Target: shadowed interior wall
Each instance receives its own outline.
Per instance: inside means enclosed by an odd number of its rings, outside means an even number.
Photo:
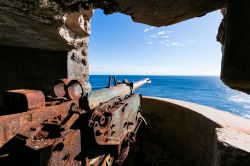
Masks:
[[[2,103],[2,92],[6,90],[19,89],[30,89],[41,90],[47,95],[53,95],[53,84],[55,80],[65,78],[82,80],[83,85],[86,90],[90,89],[88,72],[89,73],[88,65],[87,46],[85,51],[83,48],[79,51],[75,50],[69,51],[56,51],[36,49],[26,48],[10,47],[0,46],[1,51],[0,55],[0,69],[1,73],[0,90],[0,106]],[[83,51],[86,54],[82,55]]]
[[[221,78],[223,82],[232,88],[240,90],[245,92],[250,93],[250,30],[249,32],[250,26],[250,20],[249,22],[250,14],[249,10],[250,6],[250,1],[243,1],[239,2],[232,0],[230,0],[227,6],[225,19],[226,23],[225,32],[225,45],[222,62]]]
[[[142,165],[153,166],[157,165],[190,166],[229,166],[238,165],[247,166],[250,162],[250,135],[246,133],[250,132],[250,121],[232,114],[218,110],[209,107],[177,100],[152,97],[144,97],[142,101],[142,107],[143,113],[148,125],[139,130],[136,143],[132,146],[131,151],[125,165]]]
[[[43,0],[39,1],[16,1],[0,0],[0,58],[0,70],[1,74],[0,91],[0,106],[2,103],[2,92],[6,90],[23,88],[41,90],[47,95],[53,95],[52,89],[53,83],[55,80],[64,78],[81,80],[84,90],[90,91],[89,76],[88,51],[88,37],[90,34],[90,19],[93,13],[92,9],[90,10],[85,10],[79,5],[68,6],[66,9],[63,3],[58,3],[52,0],[50,1]]]

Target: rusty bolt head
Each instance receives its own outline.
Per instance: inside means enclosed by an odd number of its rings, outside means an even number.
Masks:
[[[103,115],[101,116],[100,117],[99,121],[100,125],[104,125],[106,120],[105,116]]]

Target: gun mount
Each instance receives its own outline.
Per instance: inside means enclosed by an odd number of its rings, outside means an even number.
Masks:
[[[41,91],[33,90],[13,90],[5,92],[4,99],[5,106],[1,109],[6,112],[0,113],[5,115],[0,117],[1,122],[0,127],[0,164],[27,165],[111,165],[114,163],[121,166],[128,155],[130,144],[136,141],[136,134],[140,126],[144,120],[141,113],[141,94],[134,94],[135,90],[151,80],[146,79],[136,82],[129,82],[125,80],[122,82],[117,82],[114,77],[114,86],[111,86],[111,77],[107,88],[95,91],[88,94],[84,92],[80,81],[74,80],[59,80],[54,83],[54,92],[56,97],[46,96]]]

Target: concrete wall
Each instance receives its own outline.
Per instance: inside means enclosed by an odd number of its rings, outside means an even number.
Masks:
[[[127,161],[127,165],[179,165],[202,166],[223,166],[240,165],[249,166],[250,160],[250,120],[245,119],[232,114],[211,108],[206,106],[170,99],[144,97],[142,103],[143,115],[147,121],[148,125],[141,129],[138,136],[138,142],[134,145]]]
[[[17,89],[32,89],[41,90],[47,95],[53,95],[53,84],[55,80],[65,78],[82,80],[86,90],[90,90],[90,86],[88,80],[88,75],[89,71],[88,66],[88,59],[87,53],[83,55],[81,53],[86,51],[82,49],[78,50],[74,49],[70,51],[56,51],[36,49],[26,48],[10,47],[0,46],[1,51],[0,62],[0,69],[1,73],[0,84],[0,106],[2,102],[2,92],[6,90]]]
[[[244,92],[250,93],[250,46],[250,22],[249,20],[250,14],[249,10],[250,6],[250,1],[242,1],[239,3],[238,1],[230,0],[227,5],[225,12],[223,21],[225,37],[224,42],[221,42],[223,46],[223,55],[222,62],[221,77],[222,81],[230,87]]]
[[[23,88],[28,89],[35,89],[44,91],[46,95],[53,95],[52,89],[53,83],[55,80],[64,78],[81,80],[83,86],[86,91],[90,91],[89,76],[88,51],[88,37],[91,33],[90,22],[93,12],[92,10],[86,10],[82,8],[80,4],[72,8],[68,7],[67,10],[63,10],[63,5],[58,4],[53,1],[22,1],[24,2],[2,0],[0,6],[0,75],[0,105],[2,105],[2,92],[6,90]]]

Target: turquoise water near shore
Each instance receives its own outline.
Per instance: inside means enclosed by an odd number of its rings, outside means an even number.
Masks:
[[[152,83],[144,86],[136,91],[145,96],[154,96],[166,98],[170,98],[182,100],[196,103],[205,105],[216,108],[221,110],[230,112],[244,117],[250,119],[250,96],[244,93],[231,89],[224,85],[222,81],[218,77],[212,76],[144,76],[120,75],[116,76],[117,80],[127,79],[130,81],[136,81],[147,77],[151,79]],[[109,76],[105,75],[90,75],[90,81],[93,91],[107,86]]]

